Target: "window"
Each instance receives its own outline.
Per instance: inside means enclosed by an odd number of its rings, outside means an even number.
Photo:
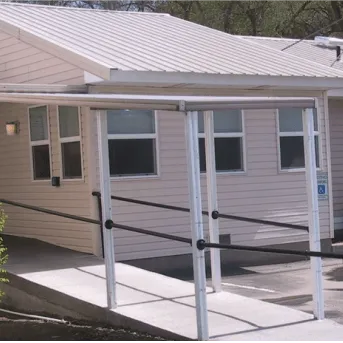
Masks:
[[[114,177],[123,176],[132,176],[157,175],[156,142],[157,137],[156,130],[155,115],[153,111],[147,110],[111,110],[107,112],[109,145],[109,153],[110,175]]]
[[[79,107],[62,106],[58,106],[59,130],[59,135],[61,147],[62,171],[63,179],[82,179],[82,167],[81,144],[80,134],[79,113]]]
[[[38,107],[33,107],[29,108],[29,116],[30,138],[30,145],[32,161],[33,173],[33,180],[46,180],[50,179],[51,174],[50,155],[50,149],[48,119],[47,106],[40,106]]]
[[[244,160],[243,156],[244,146],[243,140],[244,134],[242,112],[239,110],[227,110],[225,111],[214,111],[214,132],[215,146],[216,168],[216,172],[231,172],[244,171]],[[199,136],[200,171],[205,173],[206,169],[204,122],[204,117],[202,112],[199,112],[198,116]]]
[[[280,160],[281,170],[300,169],[305,167],[304,144],[303,138],[304,134],[303,130],[302,113],[302,108],[286,108],[284,109],[279,109],[278,114],[278,129],[280,153]],[[319,166],[319,133],[317,113],[314,109],[314,123],[315,139],[316,161],[317,168]]]

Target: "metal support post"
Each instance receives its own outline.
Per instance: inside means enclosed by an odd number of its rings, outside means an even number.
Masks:
[[[113,229],[107,229],[104,223],[108,220],[112,220],[111,187],[110,178],[109,159],[108,144],[107,121],[107,111],[96,111],[97,117],[97,133],[98,139],[99,161],[100,186],[102,210],[102,226],[104,241],[105,264],[106,274],[107,300],[108,308],[111,309],[116,308],[116,290],[115,267],[115,261],[114,240]]]
[[[213,111],[204,111],[204,118],[205,144],[206,166],[207,192],[209,219],[209,238],[211,243],[219,243],[219,218],[215,219],[212,216],[213,211],[218,211],[217,193],[216,172],[215,142],[214,137],[214,124]],[[210,253],[211,259],[211,267],[212,287],[215,292],[221,292],[221,270],[220,249],[211,249]]]
[[[199,250],[197,247],[197,241],[203,239],[203,227],[201,194],[200,173],[199,145],[198,142],[198,112],[187,112],[186,117],[187,158],[188,164],[188,177],[190,201],[190,211],[191,217],[192,239],[193,265],[195,288],[196,311],[197,323],[198,340],[209,340],[208,323],[206,281],[205,258],[204,250]]]
[[[308,210],[309,234],[310,251],[321,251],[320,234],[319,208],[317,190],[317,176],[316,157],[314,135],[314,116],[312,108],[303,109],[304,148],[305,152],[306,184],[307,186]],[[311,266],[313,289],[313,294],[314,316],[319,320],[324,319],[324,302],[323,291],[322,268],[322,262],[320,257],[311,257]]]

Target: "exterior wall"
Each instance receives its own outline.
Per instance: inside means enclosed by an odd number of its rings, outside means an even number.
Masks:
[[[329,104],[330,135],[331,149],[332,171],[333,202],[333,206],[335,222],[335,229],[343,229],[343,100],[339,99],[330,99]]]
[[[30,156],[28,110],[28,105],[1,103],[0,108],[0,125],[2,129],[0,135],[0,154],[2,161],[0,165],[0,180],[1,198],[7,199],[41,207],[87,217],[91,217],[90,206],[90,195],[88,169],[84,167],[84,179],[72,181],[61,181],[61,187],[52,187],[50,181],[32,181],[32,173]],[[93,252],[92,229],[90,225],[50,215],[10,206],[4,206],[8,218],[4,233],[27,237],[31,237],[69,248],[85,252]],[[51,146],[52,176],[61,176],[61,156],[58,138],[57,117],[57,106],[48,106]],[[84,133],[88,130],[86,121],[88,108],[81,108],[82,149],[84,166],[88,166],[88,148]],[[17,119],[20,123],[20,134],[13,136],[6,136],[4,128],[6,121],[12,121]]]
[[[83,75],[83,71],[75,66],[68,63],[50,54],[33,47],[5,33],[0,31],[0,83],[19,83],[46,84],[67,84],[71,85],[84,83]]]
[[[217,176],[219,209],[223,213],[307,225],[307,200],[305,178],[305,172],[278,172],[278,161],[276,110],[251,110],[245,112],[246,174],[223,174]],[[127,197],[175,205],[188,207],[187,166],[184,121],[183,114],[176,112],[158,112],[158,138],[160,169],[160,175],[156,177],[112,180],[112,194]],[[113,201],[113,213],[115,222],[187,237],[191,237],[189,215],[188,214]],[[191,253],[191,248],[184,244],[120,230],[115,230],[116,260],[124,260]],[[308,241],[308,234],[302,231],[224,220],[220,220],[220,234],[231,234],[231,243],[254,245],[262,245]],[[329,201],[320,201],[321,237],[330,238],[329,221]],[[322,171],[327,171],[325,127],[322,99],[318,104],[321,128]],[[206,209],[206,182],[204,174],[202,178],[203,204]],[[96,148],[96,134],[92,133],[92,143]],[[94,170],[98,179],[95,189],[99,189],[99,179],[97,170]],[[95,129],[95,116],[91,124]]]
[[[73,214],[89,217],[95,217],[90,208],[90,187],[88,171],[88,158],[89,147],[86,139],[88,130],[87,124],[88,108],[81,108],[82,151],[84,171],[84,179],[77,181],[61,181],[61,188],[52,187],[50,181],[32,181],[32,171],[31,167],[28,124],[28,106],[23,104],[0,103],[0,155],[2,159],[0,166],[0,186],[2,198]],[[48,53],[33,47],[5,33],[0,31],[0,83],[63,84],[83,84],[83,70],[60,59]],[[94,226],[62,218],[4,205],[8,219],[4,233],[36,238],[58,245],[85,252],[99,252],[92,237]],[[57,124],[57,106],[49,106],[49,117],[52,171],[52,176],[61,176],[61,158]],[[6,136],[4,128],[6,121],[12,121],[17,119],[20,123],[20,134],[12,137]]]

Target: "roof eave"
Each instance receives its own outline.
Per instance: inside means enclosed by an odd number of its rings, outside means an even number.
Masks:
[[[205,73],[179,72],[134,71],[127,71],[111,70],[110,81],[113,84],[134,84],[140,86],[153,84],[167,85],[173,84],[184,85],[192,85],[208,87],[212,87],[225,86],[229,88],[244,89],[265,89],[276,88],[280,90],[284,89],[287,90],[291,89],[316,90],[324,91],[334,89],[342,88],[343,84],[343,77],[319,77],[297,76],[242,75],[215,74]]]

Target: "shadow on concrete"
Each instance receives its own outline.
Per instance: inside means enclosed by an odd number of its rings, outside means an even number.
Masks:
[[[170,277],[179,279],[183,281],[189,281],[193,282],[194,278],[193,273],[193,267],[191,261],[192,255],[183,256],[183,261],[171,266],[168,262],[169,259],[166,259],[165,267],[160,265],[155,265],[154,261],[150,259],[146,261],[142,260],[132,261],[125,261],[125,265],[126,264],[140,268],[149,271],[158,273]],[[231,263],[226,261],[222,261],[221,265],[222,277],[230,276],[252,274],[256,274],[256,272],[245,268],[235,263]],[[208,255],[206,255],[206,276],[209,280],[211,278],[211,274],[210,259]],[[179,256],[175,256],[176,259],[179,259]]]
[[[49,270],[99,265],[103,264],[103,260],[93,255],[74,251],[66,248],[56,246],[36,239],[19,237],[8,235],[0,235],[3,239],[6,249],[7,247],[8,261],[4,267],[10,271],[14,270],[16,274],[38,272]],[[54,260],[54,264],[50,262]],[[31,261],[34,263],[29,263]]]
[[[104,277],[82,269],[83,267],[92,266],[103,265],[103,260],[92,255],[78,252],[56,246],[34,239],[3,235],[4,242],[8,249],[9,259],[7,266],[10,273],[18,274],[58,270],[56,269],[74,268],[85,273],[91,274],[98,278],[104,279]],[[113,323],[119,323],[123,325],[123,317],[107,309],[67,294],[27,280],[22,277],[14,275],[10,285],[19,289],[24,289],[27,294],[44,299],[53,299],[53,305],[77,313],[92,315],[107,321],[113,315]],[[309,319],[301,321],[296,319],[281,325],[262,326],[250,321],[246,320],[240,315],[236,315],[225,313],[211,309],[209,312],[215,314],[235,320],[250,325],[252,329],[243,330],[238,332],[223,334],[211,337],[213,339],[228,336],[232,336],[243,333],[266,330],[286,326],[291,326],[299,323],[312,321],[314,319]],[[171,301],[178,304],[195,309],[194,305],[187,302],[193,299],[193,295],[188,295],[177,297],[169,297],[158,294],[150,293],[143,289],[136,284],[119,283],[123,286],[137,291],[155,296],[158,299],[144,301],[143,303],[165,301]],[[242,268],[223,263],[223,275],[233,275],[236,273],[252,273]],[[192,279],[193,275],[187,269],[175,271],[178,276],[182,275],[184,279]],[[303,303],[313,299],[311,295],[304,295],[299,299],[292,299],[293,302]],[[125,325],[133,325],[139,327],[140,323],[126,318],[127,322]],[[269,299],[265,301],[280,303],[287,300],[284,298],[278,299]],[[170,277],[174,273],[169,273]],[[139,302],[136,304],[142,304],[143,302]],[[129,306],[134,306],[131,302]]]
[[[208,313],[210,313],[226,317],[249,325],[253,327],[252,329],[239,331],[237,332],[210,336],[210,339],[213,339],[227,336],[231,336],[241,334],[270,329],[290,326],[302,323],[313,321],[313,319],[309,319],[300,321],[289,322],[284,324],[267,326],[262,326],[255,323],[251,321],[246,320],[240,317],[232,315],[211,309],[208,309]],[[184,300],[193,298],[193,296],[185,295],[187,296],[171,297],[167,297],[148,292],[137,287],[118,282],[118,284],[132,289],[139,292],[142,292],[148,295],[152,295],[159,298],[159,299],[147,301],[144,301],[144,304],[149,303],[155,303],[163,301],[169,301],[189,307],[195,309],[195,305],[188,304],[181,300]],[[96,277],[103,279],[106,279],[101,276],[91,272],[83,270],[79,270]],[[124,305],[119,305],[119,307],[134,306],[134,305],[143,304],[143,302],[137,302]],[[207,294],[213,293],[212,291],[208,291]]]
[[[309,302],[313,300],[311,294],[304,294],[302,295],[289,296],[285,297],[275,298],[262,299],[262,301],[263,301],[280,305],[295,306],[299,306]]]
[[[248,330],[243,330],[239,332],[230,333],[218,335],[210,336],[210,339],[216,339],[223,338],[228,336],[233,338],[234,341],[234,336],[246,333],[250,333],[260,331],[264,331],[272,329],[280,328],[285,327],[292,327],[292,325],[296,325],[304,323],[306,323],[314,321],[314,319],[307,319],[309,320],[305,320],[292,323],[288,323],[277,325],[265,327],[259,327],[254,329]]]
[[[189,281],[193,282],[194,278],[193,274],[193,270],[192,266],[187,268],[179,268],[171,270],[165,270],[155,271],[157,272],[163,275],[179,279],[185,281]],[[227,264],[222,264],[222,277],[240,275],[256,274],[256,272],[244,268],[239,266]],[[209,265],[206,265],[206,275],[207,279],[211,279],[211,269]],[[141,269],[149,270],[150,271],[154,271],[153,268],[146,267]]]
[[[343,267],[338,267],[336,268],[331,270],[325,273],[325,275],[329,277],[328,280],[331,281],[343,281]]]
[[[340,318],[342,314],[341,312],[333,310],[326,310],[325,313],[325,317],[331,319],[333,319]]]

